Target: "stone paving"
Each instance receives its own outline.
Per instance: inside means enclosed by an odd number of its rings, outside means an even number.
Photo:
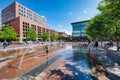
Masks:
[[[55,62],[46,69],[43,72],[36,76],[34,79],[36,80],[40,80],[41,79],[41,80],[60,80],[60,76],[56,77],[56,74],[51,74],[51,72],[52,70],[56,70],[56,71],[60,69],[60,65],[62,67],[65,63],[64,57],[61,58],[57,60],[56,62]],[[56,77],[56,78],[55,77]]]
[[[12,67],[7,67],[10,65],[7,63],[11,62],[10,63],[12,62],[12,65],[14,62],[14,65],[17,60],[20,60],[20,58],[16,58],[14,61],[13,59],[11,60],[2,61],[4,62],[0,63],[1,67],[0,70],[1,68],[0,72],[1,70],[0,75],[0,79],[4,79],[8,80],[6,79],[11,80],[19,76],[19,77],[25,74],[35,68],[41,65],[44,61],[45,60],[47,60],[45,59],[49,57],[50,58],[55,54],[57,50],[60,50],[58,49],[52,49],[52,52],[50,49],[49,53],[51,53],[51,54],[39,57],[36,58],[34,57],[32,59],[25,61],[22,63],[22,68],[21,66],[22,70],[20,68],[19,70],[18,66],[15,65]],[[35,55],[33,53],[33,57],[34,56],[38,56],[37,52]],[[30,56],[28,55],[24,57]],[[61,49],[65,48],[63,47],[64,48],[59,48]],[[38,54],[40,52],[39,50]],[[21,70],[22,71],[22,75],[21,72]],[[3,68],[4,66],[4,70]]]
[[[120,52],[115,52],[111,50],[116,50],[116,49],[114,46],[112,49],[112,47],[107,50],[109,51],[107,51],[100,47],[100,49],[99,47],[96,51],[95,48],[93,52],[96,57],[105,69],[110,75],[114,80],[120,80],[120,66],[119,62],[116,62],[113,58],[108,55],[110,53],[117,54],[119,57],[119,54]],[[68,75],[72,75],[71,70],[67,69],[64,65],[65,64],[64,57],[63,57],[59,59],[53,64],[45,70],[40,74],[33,79],[38,80],[61,80],[61,79],[60,75],[67,74],[66,76]],[[20,73],[19,70],[20,69],[15,68],[11,68],[9,69],[4,72],[0,73],[0,79],[5,78],[7,78],[12,80],[12,78],[10,77],[14,76],[15,73],[15,76],[19,76],[18,75],[20,76],[20,74],[16,74],[16,72]],[[31,60],[28,62],[26,62],[22,64],[23,70],[23,71],[27,72],[25,71],[28,67],[29,69],[30,64],[37,65],[39,62],[40,61],[44,61],[42,60],[48,57],[46,56],[44,56],[38,59],[37,58],[33,60]],[[110,80],[105,77],[106,76],[101,75],[99,76],[103,76],[98,79],[100,80]],[[49,55],[47,56],[51,57],[57,52],[53,52]],[[4,64],[4,62],[1,64],[0,65],[4,66],[5,65],[9,62],[9,59],[7,63],[6,61]],[[52,72],[56,74],[53,74],[49,77],[48,75],[52,74],[50,72],[50,70],[55,70]],[[97,74],[98,76],[100,75],[98,74]],[[33,64],[36,63],[37,63],[37,64]],[[58,72],[57,74],[55,73]],[[57,69],[56,67],[57,65]],[[12,72],[13,74],[11,74]],[[69,79],[69,76],[68,77]],[[47,79],[48,78],[50,79]]]
[[[119,71],[120,73],[120,68],[118,64],[117,63],[115,67],[114,64],[113,60],[106,56],[108,55],[104,54],[107,52],[103,49],[101,48],[98,48],[96,51],[94,48],[93,54],[94,52],[94,57],[91,57],[91,60],[93,65],[92,68],[94,73],[95,71],[94,75],[95,74],[98,80],[112,80],[110,79],[116,80],[120,80],[120,79],[119,75],[120,77]],[[64,57],[63,57],[59,59],[55,62],[55,63],[50,66],[40,74],[34,78],[36,79],[34,80],[64,80],[62,79],[66,77],[66,74],[68,78],[65,79],[69,80],[74,80],[73,77],[69,77],[68,75],[74,76],[73,75],[71,71],[72,70],[66,69],[68,68],[64,65],[66,61],[65,62]],[[113,67],[117,70],[112,71],[114,69],[110,69]],[[63,77],[60,76],[65,76]],[[95,57],[96,55],[96,59]],[[117,69],[116,68],[117,65]],[[111,73],[113,74],[110,74]]]
[[[113,51],[116,50],[115,47],[112,47],[107,50],[109,51],[107,51],[104,49],[100,47],[101,48],[99,48],[96,50],[94,50],[94,54],[99,61],[102,65],[107,71],[111,77],[115,80],[120,80],[120,65],[115,59],[116,58],[111,57],[110,56],[111,52],[113,57],[115,54],[117,59],[117,57],[118,57],[120,52],[118,51]],[[119,58],[120,60],[120,57]]]

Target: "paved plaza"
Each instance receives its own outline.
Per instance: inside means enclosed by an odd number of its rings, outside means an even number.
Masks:
[[[74,53],[71,49],[71,47],[69,50],[69,48],[65,50],[65,45],[64,46],[63,48],[54,49],[55,47],[55,46],[50,50],[48,55],[44,54],[41,54],[44,52],[41,50],[39,51],[34,54],[26,54],[24,57],[23,64],[22,62],[22,66],[20,69],[19,65],[18,65],[23,56],[25,50],[19,52],[19,58],[18,55],[13,54],[3,57],[0,58],[0,78],[3,79],[12,79],[16,78],[16,79],[23,76],[23,78],[19,79],[21,80],[24,78],[27,80],[29,78],[37,80],[54,80],[58,79],[65,78],[64,75],[67,76],[66,79],[71,78],[75,79],[76,78],[72,77],[71,76],[75,76],[73,72],[71,71],[76,70],[76,72],[75,74],[79,73],[79,74],[83,75],[80,71],[80,73],[77,71],[81,70],[79,71],[85,70],[81,67],[76,67],[72,64],[80,65],[79,60],[78,63],[69,61],[72,59],[70,59],[66,60],[67,57],[74,55],[72,54],[77,54],[79,57],[78,53],[82,53],[78,51]],[[120,57],[120,52],[118,51],[116,51],[116,47],[114,46],[109,48],[108,48],[107,52],[103,47],[94,48],[93,50],[92,57],[90,57],[90,63],[93,64],[92,72],[88,70],[88,73],[93,74],[93,76],[97,78],[99,80],[111,80],[111,78],[114,80],[119,80],[120,78],[120,65],[119,61]],[[47,44],[41,45],[43,44],[28,44],[26,45],[15,45],[17,46],[11,45],[6,48],[7,51],[16,49],[17,51],[20,49],[27,49],[32,50],[33,47],[36,50],[40,49],[40,46],[44,46]],[[45,69],[43,68],[42,72],[38,72],[28,73],[33,70],[39,66],[44,64],[44,61],[46,65],[49,64]],[[98,70],[102,71],[101,69],[103,68],[103,72],[101,73],[97,72],[96,74],[95,68],[97,71],[97,67],[94,66],[99,64],[102,64],[100,65],[102,68],[98,67]],[[49,60],[54,59],[55,54],[60,55],[60,58],[55,58],[55,61],[52,61],[52,64],[50,64]],[[78,42],[80,43],[73,43],[73,46],[82,46],[83,43]],[[0,49],[1,53],[8,54],[10,53],[4,53],[4,49],[1,47]],[[33,74],[33,73],[37,75],[34,77],[26,75],[26,74]],[[83,47],[79,50],[87,50],[89,49],[83,46]],[[63,44],[69,45],[67,44],[72,45],[72,43],[65,43]],[[52,75],[50,77],[51,72],[49,71],[54,71]],[[110,76],[103,75],[107,73]],[[28,78],[24,77],[24,76],[25,74],[27,77]],[[82,58],[83,57],[78,58],[81,60]],[[76,48],[75,50],[79,49],[80,48]],[[52,44],[58,44],[56,43],[58,42],[54,43]],[[50,44],[46,43],[48,44],[46,45],[52,45]],[[22,68],[22,72],[21,74],[21,70]],[[48,63],[45,62],[48,61]],[[79,70],[76,69],[79,68]],[[31,66],[30,68],[28,67]],[[81,51],[83,52],[85,51]],[[76,59],[78,59],[77,57]],[[59,71],[60,69],[60,73]],[[70,76],[68,75],[72,75]],[[90,78],[89,76],[88,78]]]

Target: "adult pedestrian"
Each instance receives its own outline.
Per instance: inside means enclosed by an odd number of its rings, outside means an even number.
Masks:
[[[97,42],[96,40],[94,45],[97,50],[98,44],[98,40]]]
[[[49,50],[48,49],[48,45],[46,45],[46,54],[48,54]]]
[[[5,40],[2,45],[4,49],[8,46],[8,42]]]
[[[93,54],[94,48],[94,42],[92,41],[90,41],[90,43],[88,47],[89,47],[89,53],[91,54],[88,54],[92,57],[94,57],[94,52]]]
[[[88,40],[88,46],[90,44],[90,40]]]
[[[112,47],[113,47],[113,44],[112,39],[109,43],[109,46]]]

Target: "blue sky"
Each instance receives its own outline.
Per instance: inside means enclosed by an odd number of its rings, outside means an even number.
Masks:
[[[72,31],[72,27],[70,23],[75,22],[81,21],[88,20],[95,16],[95,15],[99,13],[100,12],[96,9],[100,0],[16,0],[17,1],[22,4],[34,11],[43,16],[45,16],[45,17],[47,21],[47,25],[51,28],[57,31],[65,31],[65,32],[70,34]],[[8,5],[15,1],[15,0],[0,0],[1,4],[0,2],[0,24],[1,22],[1,10],[7,6]]]

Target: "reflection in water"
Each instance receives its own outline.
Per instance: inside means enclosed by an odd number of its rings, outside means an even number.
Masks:
[[[72,61],[69,61],[71,62],[66,65],[70,65],[66,67],[73,69],[71,70],[75,72],[77,73],[76,77],[80,80],[98,80],[93,76],[92,75],[92,71],[91,73],[89,61],[87,53],[89,52],[81,47],[83,46],[72,46],[73,53],[72,58],[73,58]],[[83,79],[80,79],[81,78]]]
[[[28,79],[31,80],[32,80],[32,78],[30,79],[30,77],[34,77],[40,73],[44,70],[54,62],[58,59],[63,56],[65,57],[66,63],[64,66],[71,72],[73,73],[70,73],[74,75],[69,75],[62,73],[60,71],[53,70],[53,72],[57,72],[58,73],[60,72],[60,77],[61,75],[62,77],[62,79],[60,80],[96,80],[94,76],[90,75],[93,73],[90,71],[90,67],[88,66],[90,66],[87,54],[87,50],[83,49],[82,46],[74,46],[68,45],[64,51],[60,51],[51,59],[46,58],[46,63],[43,64],[34,70],[30,72],[25,75],[20,79],[18,80],[24,80],[26,79],[23,78],[26,78],[28,75],[28,77],[26,80],[28,80]],[[57,65],[56,67],[58,67]]]
[[[78,61],[86,59],[86,55],[87,51],[86,52],[83,48],[82,50],[82,46],[72,46],[73,52],[73,57],[74,61]]]
[[[49,64],[48,57],[46,59],[45,65],[46,64],[47,67]]]

